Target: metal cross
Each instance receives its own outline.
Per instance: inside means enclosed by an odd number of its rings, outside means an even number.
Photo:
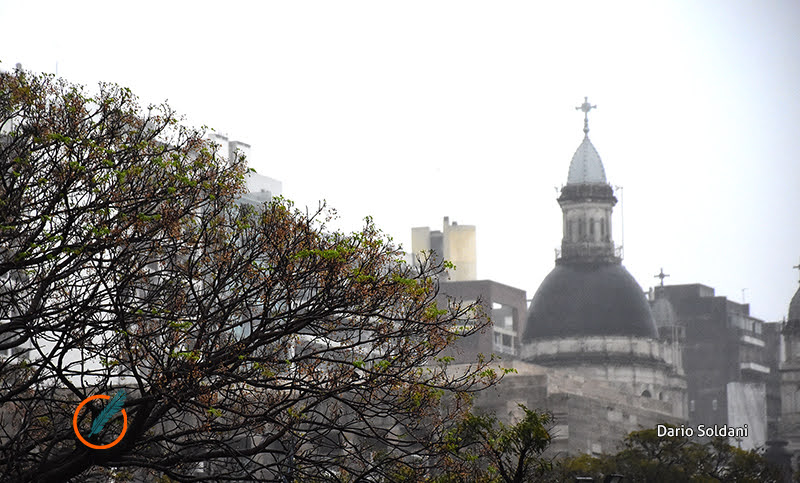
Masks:
[[[660,280],[660,286],[663,287],[664,287],[664,278],[671,276],[663,272],[663,268],[661,268],[660,271],[661,272],[653,277],[655,278],[659,278]]]
[[[588,124],[588,114],[591,109],[595,109],[598,107],[595,105],[591,105],[588,101],[588,97],[584,97],[584,103],[580,106],[579,106],[574,109],[584,112],[585,116],[584,121],[584,128],[583,130],[586,135],[589,131]]]
[[[798,269],[800,272],[800,264],[797,265],[792,267],[793,268]]]

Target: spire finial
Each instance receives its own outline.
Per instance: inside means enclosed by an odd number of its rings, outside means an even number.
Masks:
[[[664,278],[669,277],[669,275],[664,273],[663,268],[661,268],[660,271],[661,272],[653,277],[655,278],[659,278],[660,280],[660,286],[663,287],[664,287]]]
[[[588,136],[589,129],[588,126],[588,114],[591,109],[595,109],[598,107],[595,105],[591,105],[588,101],[588,97],[584,97],[584,102],[582,105],[575,108],[576,110],[580,110],[585,113],[584,123],[584,127],[583,132]]]

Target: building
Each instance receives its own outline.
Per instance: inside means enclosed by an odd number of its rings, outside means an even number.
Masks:
[[[783,356],[783,347],[782,338],[783,322],[764,322],[762,334],[765,342],[765,352],[768,356],[767,362],[771,373],[766,378],[766,403],[767,425],[767,434],[768,446],[770,440],[774,441],[780,438],[780,431],[782,422],[781,415],[781,376],[780,367]]]
[[[454,220],[451,224],[448,217],[444,217],[442,231],[431,231],[429,227],[420,227],[412,228],[412,253],[418,253],[423,250],[432,251],[439,260],[447,260],[455,264],[456,270],[447,270],[451,281],[457,281],[476,280],[477,276],[476,249],[476,230],[474,225],[458,225]]]
[[[790,301],[787,319],[783,325],[782,335],[784,356],[780,365],[781,417],[781,421],[779,433],[779,438],[788,441],[787,450],[794,456],[796,469],[800,460],[800,286]]]
[[[480,393],[474,403],[480,411],[496,414],[499,419],[507,421],[521,417],[520,403],[532,409],[549,411],[554,415],[555,424],[550,431],[553,438],[548,454],[554,457],[566,455],[614,453],[619,450],[625,436],[634,431],[656,428],[658,424],[682,425],[686,423],[685,418],[675,415],[672,402],[626,392],[612,381],[576,373],[572,368],[550,367],[527,363],[518,359],[509,361],[504,359],[501,366],[514,369],[514,373],[507,374],[499,384]]]
[[[662,340],[679,340],[682,351],[682,359],[687,381],[689,418],[689,425],[694,428],[701,424],[739,427],[748,426],[748,437],[739,442],[744,449],[754,449],[764,446],[768,438],[768,406],[767,390],[769,386],[772,403],[769,407],[774,424],[777,417],[776,386],[771,382],[773,361],[777,361],[774,338],[768,339],[767,323],[750,315],[749,305],[732,301],[723,296],[716,296],[713,288],[700,284],[656,286],[650,293],[651,305]]]
[[[272,178],[253,172],[249,172],[246,177],[247,193],[240,197],[239,202],[248,204],[259,205],[273,198],[282,194],[282,183]]]
[[[457,349],[457,360],[475,360],[475,356],[479,353],[488,355],[493,353],[507,359],[516,358],[519,351],[519,335],[526,313],[526,291],[490,280],[479,281],[440,281],[440,293],[441,297],[448,296],[469,303],[480,301],[486,314],[490,316],[493,324],[490,332],[476,334],[460,342]]]
[[[479,353],[488,354],[495,353],[515,357],[519,350],[520,330],[526,311],[525,291],[491,280],[476,280],[476,229],[474,225],[461,225],[445,216],[442,231],[432,230],[428,227],[412,227],[412,253],[417,255],[421,251],[430,251],[437,260],[448,260],[456,266],[455,270],[446,270],[446,276],[440,279],[440,304],[447,297],[462,300],[466,303],[480,301],[486,314],[494,321],[491,335],[477,334],[460,343],[457,351],[459,359],[471,360]]]
[[[512,328],[518,341],[512,356],[503,358],[502,365],[517,370],[505,376],[499,385],[479,395],[476,405],[486,411],[495,412],[500,419],[512,419],[519,414],[518,404],[551,411],[556,419],[552,452],[569,454],[615,452],[627,433],[665,423],[679,425],[687,421],[686,381],[684,377],[679,341],[661,341],[644,291],[621,263],[621,252],[615,246],[611,236],[612,211],[616,201],[612,187],[606,180],[603,164],[588,135],[588,113],[593,107],[586,101],[578,108],[584,112],[584,137],[570,162],[566,186],[562,187],[558,201],[563,213],[563,237],[554,268],[540,285],[522,323],[515,323],[512,311],[510,325],[502,318],[494,318],[495,328],[502,321],[501,329]],[[475,345],[484,351],[491,347],[496,354],[506,354],[505,333],[496,329]],[[466,293],[466,281],[441,285],[442,291],[452,295]],[[495,304],[494,294],[489,293],[488,301]]]
[[[612,211],[616,201],[612,187],[606,180],[603,162],[589,138],[588,114],[594,107],[586,101],[578,108],[584,112],[584,138],[571,159],[566,186],[562,187],[558,201],[563,213],[563,238],[555,267],[541,284],[533,298],[522,338],[521,358],[527,362],[551,367],[568,368],[575,374],[613,384],[624,394],[657,399],[671,404],[669,414],[678,418],[686,417],[685,383],[681,363],[672,343],[660,342],[653,317],[641,287],[621,263],[621,252],[616,249],[611,235]]]
[[[275,179],[251,171],[247,173],[246,179],[247,193],[241,196],[238,201],[245,204],[258,205],[270,200],[274,197],[282,194],[282,183]],[[213,142],[219,145],[220,153],[229,160],[234,160],[241,156],[249,157],[250,153],[251,145],[241,141],[229,140],[227,135],[216,133],[212,133],[208,138]]]

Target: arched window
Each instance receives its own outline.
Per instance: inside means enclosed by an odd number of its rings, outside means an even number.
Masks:
[[[566,224],[567,231],[566,235],[566,239],[569,241],[571,241],[573,237],[572,231],[572,221],[567,221]]]
[[[595,228],[595,220],[592,218],[590,218],[589,221],[589,231],[590,239],[594,240]]]
[[[579,225],[579,231],[578,235],[580,240],[583,240],[585,236],[585,226],[584,221],[581,217],[581,219],[579,219],[578,227]]]
[[[641,393],[641,395],[642,397],[651,398],[652,396],[649,390],[646,390]]]
[[[606,239],[605,220],[604,218],[601,218],[600,223],[600,225],[601,239],[604,240]]]

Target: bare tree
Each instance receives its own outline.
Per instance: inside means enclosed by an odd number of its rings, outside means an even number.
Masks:
[[[237,205],[246,169],[242,159],[225,162],[199,131],[184,129],[168,105],[152,106],[144,113],[130,90],[103,83],[95,96],[62,80],[20,72],[0,73],[0,350],[0,477],[4,481],[82,481],[109,479],[201,481],[350,481],[391,477],[386,468],[405,467],[419,472],[438,464],[447,431],[466,413],[471,393],[495,379],[487,358],[455,370],[441,354],[451,342],[480,330],[489,322],[477,304],[435,303],[442,266],[424,258],[406,264],[401,251],[367,219],[361,232],[346,234],[328,229],[332,210],[300,211],[281,198],[259,208]],[[127,428],[121,441],[109,449],[92,449],[78,440],[71,421],[79,403],[91,395],[113,393],[124,390]],[[114,417],[99,434],[87,435],[103,405],[93,400],[78,416],[78,432],[94,445],[107,444],[123,431],[123,417]]]

